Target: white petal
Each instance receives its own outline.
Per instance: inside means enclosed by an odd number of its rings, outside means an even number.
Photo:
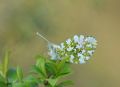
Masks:
[[[79,42],[79,38],[76,34],[74,37],[74,40],[75,42]]]
[[[73,47],[69,47],[68,49],[67,47],[67,51],[72,51]]]
[[[70,57],[70,62],[73,63],[74,61],[73,62],[74,56],[72,54]]]
[[[85,62],[85,60],[81,58],[80,57],[79,62],[80,64],[84,64]]]
[[[76,48],[80,49],[81,47],[82,49],[82,45],[77,45]]]
[[[92,57],[94,50],[90,50],[92,51],[88,51],[89,55],[91,55]]]
[[[97,45],[97,42],[95,38],[93,37],[88,37],[84,40],[88,42],[88,43],[95,44]]]
[[[82,52],[83,53],[87,52],[83,49]]]
[[[92,44],[87,44],[86,47],[92,48]]]
[[[82,35],[80,35],[79,44],[82,44],[84,40],[84,36]]]
[[[64,49],[65,48],[64,43],[61,43],[61,49]]]
[[[69,39],[65,42],[68,44],[72,43],[71,42],[71,39]]]
[[[88,56],[84,58],[87,60],[89,60],[91,58]]]

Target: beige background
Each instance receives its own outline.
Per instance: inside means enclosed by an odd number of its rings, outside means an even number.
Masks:
[[[75,82],[75,86],[73,87],[120,87],[120,52],[120,17],[120,1],[118,0],[0,0],[0,59],[2,60],[3,55],[6,49],[10,49],[11,51],[10,62],[11,62],[10,67],[19,65],[23,67],[26,74],[29,69],[30,65],[31,65],[35,62],[35,58],[34,58],[36,54],[42,54],[46,55],[47,51],[46,43],[42,40],[37,37],[36,38],[35,32],[39,31],[40,32],[50,40],[55,43],[57,44],[76,34],[91,35],[95,36],[97,38],[98,42],[98,46],[94,55],[90,61],[86,64],[82,65],[72,65],[74,72],[69,78],[73,80]]]

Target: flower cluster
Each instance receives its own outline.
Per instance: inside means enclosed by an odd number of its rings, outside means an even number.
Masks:
[[[90,59],[90,58],[93,54],[96,48],[97,42],[95,38],[91,36],[88,36],[86,37],[82,35],[78,36],[79,35],[75,35],[74,37],[67,40],[59,45],[54,45],[52,44],[49,46],[50,50],[50,54],[53,60],[58,59],[63,60],[61,59],[67,58],[67,62],[79,64],[79,63],[82,64],[86,62],[86,61]]]
[[[48,54],[51,56],[52,61],[53,60],[60,60],[60,57],[57,50],[61,47],[52,43],[50,43],[48,44],[49,52]]]

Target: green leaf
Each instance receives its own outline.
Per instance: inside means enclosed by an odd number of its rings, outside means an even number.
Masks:
[[[5,81],[6,81],[4,77],[1,75],[0,76],[0,83],[4,83],[5,85]]]
[[[1,82],[0,83],[0,87],[7,87],[5,83]]]
[[[33,65],[31,72],[38,74],[41,79],[46,79],[46,77],[39,67],[35,65],[34,67]]]
[[[8,69],[9,57],[9,51],[6,51],[3,63],[3,73],[5,78],[6,78],[6,74]]]
[[[56,65],[56,64],[52,62],[49,62],[45,64],[46,69],[47,73],[47,74],[50,78],[50,75],[54,75],[55,76],[57,72]]]
[[[28,87],[38,87],[38,83],[39,83],[38,79],[37,79],[33,76],[32,75],[28,76],[28,77],[24,79],[24,82],[30,86]]]
[[[58,79],[48,79],[49,84],[53,87],[55,87],[56,83],[57,83]]]
[[[21,68],[19,67],[17,67],[17,76],[19,81],[22,82],[23,80],[23,72]]]
[[[30,86],[25,86],[25,84],[21,83],[16,83],[12,84],[12,87],[28,87]]]
[[[4,77],[4,75],[1,69],[0,74],[0,75]]]
[[[0,73],[1,75],[3,68],[3,66],[0,62]]]
[[[40,70],[41,70],[45,77],[47,77],[45,65],[45,58],[44,58],[41,56],[37,56],[37,59],[36,66],[38,66]]]
[[[71,73],[71,70],[68,62],[67,64],[66,61],[67,58],[59,62],[57,66],[58,66],[57,70],[58,68],[57,76],[55,77],[62,77]]]
[[[12,68],[13,69],[9,69],[7,73],[7,78],[9,83],[12,83],[16,81],[17,79],[17,74],[16,70]]]
[[[60,73],[57,74],[57,75],[59,78],[62,77],[69,75],[71,72],[72,74],[72,71],[69,64],[67,63],[65,63],[60,72]]]
[[[66,61],[66,59],[64,59],[61,61],[56,62],[57,64],[57,66],[58,74],[64,66]]]

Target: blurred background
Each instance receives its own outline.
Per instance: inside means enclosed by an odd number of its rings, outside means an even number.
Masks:
[[[120,1],[118,0],[0,0],[0,61],[1,61],[4,55],[4,54],[7,49],[11,50],[10,63],[10,67],[20,65],[23,69],[24,67],[24,72],[28,73],[27,72],[30,68],[30,67],[35,61],[35,56],[38,54],[42,54],[46,55],[47,53],[47,45],[42,39],[38,38],[35,34],[36,32],[40,32],[42,34],[51,41],[57,44],[58,44],[70,37],[71,37],[76,34],[91,35],[95,36],[97,39],[99,44],[95,53],[91,60],[86,64],[80,65],[74,65],[70,66],[72,67],[74,71],[72,75],[68,78],[73,80],[75,84],[74,87],[120,87],[120,50],[120,14]]]

